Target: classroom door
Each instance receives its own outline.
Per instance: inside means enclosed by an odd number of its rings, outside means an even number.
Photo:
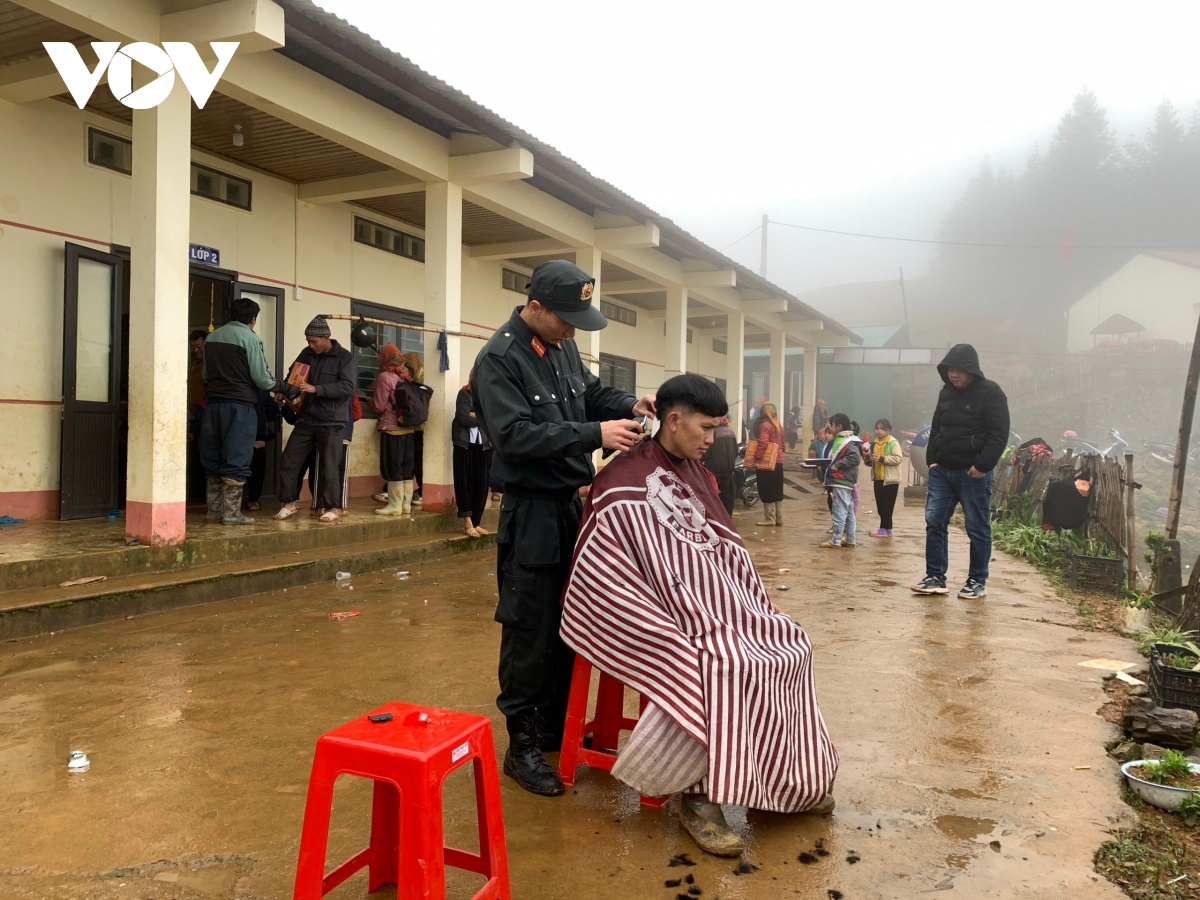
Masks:
[[[119,439],[121,423],[120,392],[123,361],[121,334],[123,282],[123,261],[116,255],[67,242],[65,246],[65,268],[62,415],[60,466],[60,519],[73,519],[103,516],[119,507],[121,489]]]
[[[284,289],[239,281],[234,284],[233,294],[235,298],[247,297],[258,303],[260,309],[254,329],[263,343],[266,358],[273,374],[279,379],[284,366],[283,352],[284,302]],[[279,421],[274,424],[274,439],[267,444],[262,499],[278,499],[278,475],[282,446]]]

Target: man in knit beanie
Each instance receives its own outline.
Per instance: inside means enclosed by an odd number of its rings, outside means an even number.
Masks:
[[[307,347],[297,356],[294,365],[308,365],[307,379],[299,387],[302,399],[295,426],[285,446],[280,468],[280,499],[283,505],[274,518],[283,520],[298,512],[297,496],[300,486],[300,474],[306,460],[315,447],[318,461],[317,500],[321,523],[335,523],[342,515],[340,465],[343,451],[342,434],[350,415],[350,407],[356,390],[357,364],[354,355],[332,338],[329,324],[323,316],[316,316],[305,329]]]

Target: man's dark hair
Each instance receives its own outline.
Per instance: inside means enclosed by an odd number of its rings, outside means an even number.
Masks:
[[[189,335],[189,343],[199,340],[206,341],[208,332],[203,329],[194,329]]]
[[[728,404],[720,388],[713,382],[699,375],[689,373],[676,376],[666,381],[658,390],[656,397],[656,415],[659,421],[664,421],[671,409],[680,409],[685,412],[698,412],[705,415],[717,418],[728,415]]]
[[[882,426],[884,429],[890,433],[892,429],[892,424],[888,419],[884,418],[880,418],[875,423],[876,427]]]
[[[230,306],[230,318],[234,321],[240,322],[247,325],[256,318],[260,311],[260,307],[258,303],[249,297],[241,297],[233,301]]]
[[[836,413],[828,419],[828,424],[835,427],[839,433],[841,431],[851,430],[851,421],[847,415],[843,413]]]

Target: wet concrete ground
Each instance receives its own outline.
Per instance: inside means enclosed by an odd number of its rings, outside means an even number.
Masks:
[[[675,898],[663,881],[693,873],[705,900],[790,897],[907,898],[948,891],[948,897],[1115,898],[1123,895],[1092,871],[1091,854],[1128,810],[1119,800],[1116,767],[1103,753],[1110,727],[1094,714],[1103,701],[1099,673],[1076,664],[1093,657],[1136,658],[1128,640],[1071,628],[1075,616],[1028,566],[997,556],[986,602],[914,598],[905,587],[923,573],[921,510],[899,509],[897,537],[888,543],[861,537],[857,550],[818,551],[827,523],[822,497],[787,502],[785,529],[754,529],[755,515],[739,514],[740,527],[779,605],[813,637],[820,703],[842,758],[832,819],[732,811],[729,819],[747,838],[757,873],[735,876],[733,862],[704,856],[679,828],[675,809],[641,810],[634,793],[603,773],[582,771],[576,789],[560,799],[536,798],[501,777],[514,898]],[[401,583],[390,572],[353,578],[354,591],[324,585],[245,598],[0,645],[0,896],[17,900],[148,898],[290,898],[312,747],[319,733],[392,699],[491,715],[500,754],[506,743],[494,706],[497,633],[492,555],[483,553],[423,567]],[[331,866],[366,843],[369,785],[344,777],[338,786],[331,830]],[[473,794],[464,771],[446,784],[447,831],[452,843],[474,848]],[[91,771],[67,775],[68,752],[87,750]],[[821,838],[832,853],[810,866],[796,860]],[[953,536],[952,573],[965,572],[966,539]],[[482,879],[455,875],[450,896],[469,896]],[[365,872],[329,896],[364,897]],[[694,868],[667,868],[669,857],[685,851],[698,863]],[[358,609],[361,615],[338,623],[327,613]]]

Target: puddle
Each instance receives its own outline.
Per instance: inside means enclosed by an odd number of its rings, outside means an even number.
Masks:
[[[955,815],[943,815],[935,819],[936,826],[944,833],[957,839],[973,841],[979,837],[993,832],[997,823],[991,819],[974,818]]]
[[[945,859],[946,866],[959,869],[965,869],[971,861],[972,857],[966,854],[950,854]]]
[[[933,792],[945,795],[962,800],[975,800],[996,801],[995,797],[988,796],[980,794],[968,789],[962,788],[951,789],[931,788]]]

